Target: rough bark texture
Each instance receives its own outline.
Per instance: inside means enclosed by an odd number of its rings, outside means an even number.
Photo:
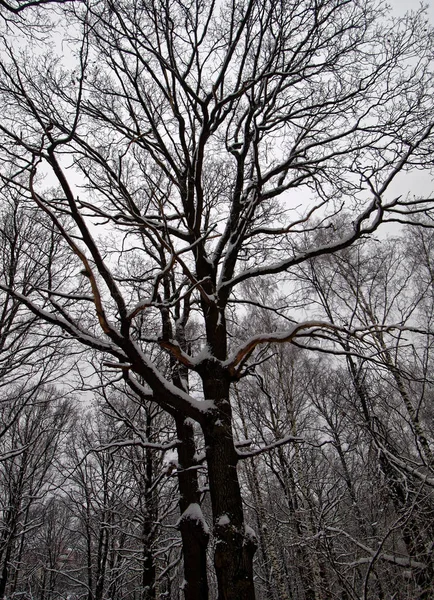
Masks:
[[[190,518],[181,518],[191,504],[200,504],[200,496],[198,486],[197,470],[193,468],[195,464],[194,458],[195,452],[194,433],[193,426],[190,420],[177,416],[176,421],[177,435],[181,442],[178,447],[178,480],[180,495],[179,505],[181,514],[180,529],[183,547],[184,573],[185,582],[183,590],[185,600],[206,600],[208,596],[207,565],[207,548],[209,535],[204,523]]]
[[[253,557],[256,550],[255,540],[246,535],[241,494],[237,471],[238,456],[235,448],[231,425],[232,417],[229,399],[229,381],[223,369],[219,369],[217,364],[209,362],[203,382],[205,397],[215,402],[217,409],[207,420],[203,426],[206,448],[206,454],[214,523],[215,550],[214,561],[218,584],[218,600],[253,600],[255,596],[253,577]]]

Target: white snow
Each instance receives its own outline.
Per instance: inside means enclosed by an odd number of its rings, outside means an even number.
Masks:
[[[237,449],[237,453],[240,458],[244,458],[251,457],[258,455],[264,452],[269,451],[276,448],[289,443],[303,443],[307,440],[301,437],[297,437],[290,435],[288,435],[267,445],[261,446],[253,450],[248,451],[244,452]],[[236,443],[236,448],[240,447]]]
[[[208,400],[197,400],[179,388],[178,388],[171,382],[167,380],[151,359],[146,356],[139,345],[134,342],[135,349],[147,369],[158,379],[159,383],[163,385],[170,395],[174,396],[183,406],[183,410],[188,410],[188,407],[202,414],[204,414],[211,410],[215,410],[215,402]],[[137,381],[137,385],[140,386],[140,385]]]
[[[230,519],[228,515],[227,514],[223,514],[217,519],[216,524],[218,526],[225,526],[230,524]]]
[[[245,525],[245,536],[246,540],[249,540],[255,543],[256,545],[257,541],[257,537],[256,533],[253,528],[248,525]]]
[[[200,524],[204,532],[207,534],[209,533],[209,528],[206,522],[200,506],[196,503],[191,503],[188,507],[182,514],[178,522],[178,526],[184,520],[190,520]]]
[[[152,296],[147,298],[144,298],[139,301],[136,305],[127,315],[127,319],[130,319],[141,311],[152,306],[153,302]]]
[[[243,344],[239,346],[225,362],[223,362],[223,366],[228,366],[228,367],[236,365],[245,357],[246,353],[254,349],[257,345],[267,343],[281,343],[291,341],[299,333],[303,331],[306,335],[306,330],[311,329],[323,328],[330,329],[338,329],[334,324],[327,322],[315,320],[305,321],[306,322],[297,323],[288,329],[274,332],[261,334],[252,336],[246,340]]]

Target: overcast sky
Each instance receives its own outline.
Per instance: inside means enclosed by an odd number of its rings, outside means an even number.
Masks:
[[[408,11],[413,9],[417,9],[420,4],[419,0],[388,0],[388,2],[397,13],[398,14],[403,14]],[[423,4],[428,4],[429,6],[428,11],[431,21],[434,25],[434,1],[430,0],[429,2],[423,2]]]
[[[432,172],[419,170],[408,175],[397,178],[391,188],[391,193],[396,195],[409,193],[418,196],[432,196],[434,189],[434,181]],[[388,3],[396,13],[398,15],[402,15],[411,10],[416,10],[421,4],[418,0],[388,0]],[[428,4],[428,15],[433,26],[434,24],[434,0],[427,2],[423,2],[423,4]]]

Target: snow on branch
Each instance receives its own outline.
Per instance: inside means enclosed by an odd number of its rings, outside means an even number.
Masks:
[[[21,454],[29,448],[29,444],[22,446],[14,449],[2,454],[0,454],[0,462],[3,462],[20,455]]]
[[[70,335],[88,347],[112,354],[122,361],[126,361],[127,358],[119,347],[109,342],[93,336],[89,333],[82,330],[76,323],[61,316],[54,315],[53,313],[45,310],[36,304],[28,297],[0,283],[0,289],[10,294],[25,305],[33,314],[47,322],[57,326]]]
[[[177,447],[180,442],[178,439],[172,441],[165,444],[163,443],[154,443],[144,440],[137,438],[131,438],[133,439],[119,440],[115,440],[109,443],[98,446],[93,448],[93,451],[98,452],[110,451],[125,447],[138,446],[142,448],[147,448],[161,451],[165,452],[172,449]]]
[[[300,437],[292,436],[287,436],[272,443],[247,452],[242,452],[237,449],[237,455],[241,459],[243,459],[256,456],[265,452],[270,451],[283,445],[290,443],[304,443],[305,439]],[[237,448],[242,444],[236,444]]]
[[[425,484],[431,487],[434,487],[434,477],[428,475],[428,473],[424,473],[415,468],[410,466],[407,461],[402,460],[397,457],[393,454],[388,451],[383,445],[377,444],[380,448],[381,452],[385,454],[392,463],[401,469],[408,474],[416,478]],[[420,468],[423,468],[422,464]]]
[[[398,323],[380,325],[376,324],[369,326],[350,329],[328,322],[312,320],[293,325],[291,328],[278,332],[259,334],[251,337],[242,344],[223,364],[228,369],[232,376],[238,377],[242,366],[252,354],[256,347],[262,344],[277,344],[294,342],[297,336],[304,337],[319,335],[319,332],[325,329],[337,333],[344,333],[345,335],[363,340],[374,332],[390,332],[395,330],[403,332],[407,331],[415,333],[432,335],[433,332],[418,328],[405,326]],[[341,352],[338,353],[356,355],[358,354],[351,351]],[[336,339],[327,337],[328,342]],[[321,348],[316,347],[315,350],[321,350]]]
[[[416,561],[409,557],[405,556],[399,556],[392,554],[382,552],[378,553],[378,551],[371,548],[357,540],[345,531],[341,529],[332,527],[326,527],[326,531],[327,531],[341,535],[345,537],[355,544],[355,545],[369,554],[369,557],[361,558],[349,564],[348,566],[355,566],[357,565],[371,563],[374,557],[396,565],[407,568],[413,568],[424,569],[428,566],[424,563]]]
[[[123,369],[123,373],[125,380],[131,388],[135,392],[141,397],[157,402],[171,413],[178,411],[200,422],[207,413],[215,410],[215,403],[211,400],[197,400],[165,378],[153,363],[137,348],[149,377],[153,382],[149,381],[147,386],[142,385],[132,374],[130,369]]]
[[[183,351],[178,342],[174,341],[175,340],[170,341],[166,340],[160,340],[159,344],[162,348],[166,350],[175,358],[182,364],[187,367],[190,368],[194,367],[195,363],[194,363],[189,355]]]

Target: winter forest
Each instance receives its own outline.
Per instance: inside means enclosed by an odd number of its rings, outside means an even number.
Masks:
[[[428,600],[434,597],[434,209],[431,174],[434,155],[434,31],[422,4],[399,16],[381,0],[0,0],[0,600]]]

